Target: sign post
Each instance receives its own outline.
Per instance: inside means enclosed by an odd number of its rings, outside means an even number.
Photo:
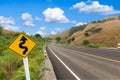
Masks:
[[[28,57],[24,58],[23,57],[24,68],[25,70],[26,80],[30,80],[30,76],[28,63]]]
[[[26,80],[30,80],[29,66],[28,63],[28,57],[27,57],[31,50],[35,47],[36,43],[33,41],[26,35],[22,33],[19,35],[18,36],[8,47],[9,49],[15,52],[21,56],[23,57],[24,68],[25,70]]]

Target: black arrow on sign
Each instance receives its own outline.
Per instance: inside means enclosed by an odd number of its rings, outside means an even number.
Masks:
[[[28,50],[29,49],[25,46],[23,46],[23,43],[24,45],[27,40],[23,35],[21,39],[20,38],[21,43],[19,45],[20,48],[25,49],[23,52],[24,56]]]

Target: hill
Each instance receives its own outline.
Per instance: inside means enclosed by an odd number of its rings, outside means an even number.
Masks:
[[[56,39],[57,37],[61,37],[63,41],[64,40],[67,39],[69,33],[69,29],[61,33],[55,35],[51,35],[44,38]]]
[[[113,16],[115,17],[111,17],[100,20],[95,21],[88,24],[84,30],[76,32],[68,39],[74,38],[75,40],[71,42],[73,44],[82,45],[83,41],[86,40],[87,40],[92,43],[96,43],[102,45],[102,46],[111,47],[117,47],[117,44],[120,43],[120,16]]]
[[[54,36],[54,40],[56,37],[60,37],[61,38],[61,42],[65,42],[71,44],[80,45],[78,46],[82,45],[84,40],[88,40],[91,44],[92,43],[98,44],[105,47],[117,47],[117,44],[120,43],[120,16],[111,16],[113,17],[104,18],[106,19],[97,20],[85,25],[76,26],[71,28],[68,30],[67,30],[64,32]]]

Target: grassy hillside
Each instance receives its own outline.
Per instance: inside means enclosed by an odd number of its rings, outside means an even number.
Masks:
[[[69,29],[61,33],[54,35],[47,36],[46,38],[55,39],[57,37],[61,37],[63,39],[67,37],[68,37]]]
[[[50,36],[48,37],[52,39],[56,39],[60,38],[59,42],[70,44],[79,45],[83,45],[83,43],[86,39],[89,43],[96,44],[97,44],[103,47],[117,47],[117,44],[120,43],[120,16],[114,16],[106,18],[100,20],[92,21],[91,23],[84,25],[76,26],[69,29],[64,32],[61,33],[53,36]]]
[[[116,17],[111,17],[100,20],[94,21],[91,23],[89,23],[85,29],[81,31],[75,32],[70,38],[70,39],[72,38],[76,39],[70,43],[74,44],[81,45],[82,45],[83,41],[86,40],[87,40],[91,43],[96,43],[101,45],[102,46],[113,47],[117,47],[117,44],[120,43],[120,16],[114,16]]]
[[[60,42],[63,43],[70,43],[72,39],[70,39],[70,35],[71,37],[75,32],[80,31],[81,31],[88,25],[78,25],[80,26],[76,26],[69,29],[61,33],[56,35],[52,35],[45,38],[55,39],[56,40],[58,38],[60,38]]]
[[[12,31],[4,30],[2,30],[1,26],[0,28],[0,80],[25,80],[25,75],[23,65],[22,57],[18,55],[12,51],[7,48],[10,43],[20,34]],[[44,58],[45,60],[43,53],[43,49],[44,43],[40,37],[36,36],[30,36],[37,44],[37,45],[32,51],[28,57],[29,61],[29,65],[30,71],[31,80],[37,80],[41,79],[43,74],[42,74],[44,69],[43,68],[41,65],[42,65]]]

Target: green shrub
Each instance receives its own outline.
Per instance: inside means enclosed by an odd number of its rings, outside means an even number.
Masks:
[[[120,20],[120,16],[118,16],[119,21]]]
[[[90,36],[90,34],[100,33],[100,31],[104,28],[100,28],[92,27],[92,28],[85,31],[84,35],[86,36]]]
[[[3,50],[0,44],[0,55],[3,55]]]
[[[96,33],[100,32],[103,28],[96,28],[94,31],[94,33]]]
[[[18,69],[14,74],[10,80],[26,80],[24,69],[24,67],[22,67]]]
[[[69,32],[69,36],[70,36],[74,33],[80,30],[82,30],[88,25],[79,25],[81,26],[76,26],[71,28]]]
[[[67,40],[67,42],[68,44],[73,41],[75,40],[75,38],[71,38]]]
[[[89,36],[89,33],[87,31],[83,34],[86,36]]]
[[[56,37],[55,41],[56,40],[58,43],[61,39],[61,37]]]
[[[71,41],[74,41],[75,39],[76,38],[71,38]]]
[[[82,44],[85,46],[86,46],[90,43],[89,40],[85,39],[85,41],[84,39]]]
[[[45,59],[43,59],[39,57],[40,58],[34,58],[30,60],[29,61],[29,66],[30,76],[31,80],[37,80],[41,79],[42,75],[42,68],[40,67],[40,63]],[[25,75],[24,67],[23,66],[17,70],[10,80],[26,80]]]
[[[88,47],[95,48],[99,48],[100,46],[100,45],[93,43],[91,43],[86,46]]]
[[[67,42],[69,45],[71,41],[71,39],[68,39]]]
[[[7,76],[7,72],[5,68],[1,68],[3,69],[0,69],[0,80],[5,80]]]
[[[3,28],[0,26],[0,34],[2,34],[2,32]]]

